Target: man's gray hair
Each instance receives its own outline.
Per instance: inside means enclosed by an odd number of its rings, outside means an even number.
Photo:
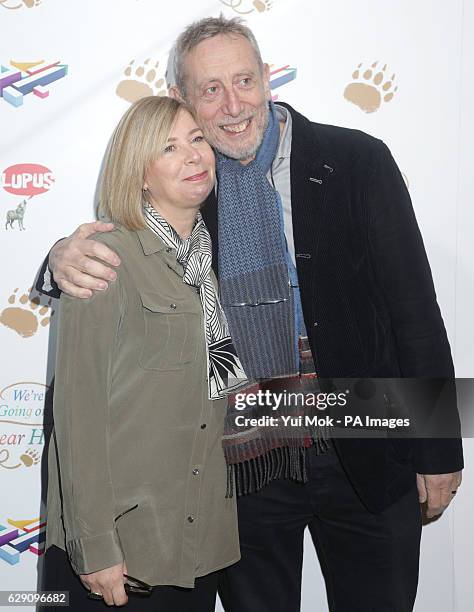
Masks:
[[[191,24],[180,34],[176,41],[174,49],[174,73],[176,85],[180,91],[181,95],[185,96],[186,90],[185,84],[186,78],[184,67],[184,61],[187,54],[203,41],[222,34],[232,36],[238,35],[247,39],[253,47],[260,70],[263,72],[263,63],[257,41],[251,30],[246,26],[241,18],[237,17],[227,19],[222,14],[218,17],[211,17],[202,19]]]

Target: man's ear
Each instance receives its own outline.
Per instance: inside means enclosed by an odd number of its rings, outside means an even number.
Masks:
[[[185,101],[180,91],[177,87],[178,86],[174,85],[170,87],[168,92],[169,96],[170,97],[175,99],[181,102]]]
[[[264,62],[263,67],[263,77],[265,96],[267,100],[271,100],[270,79],[270,68],[268,64]]]

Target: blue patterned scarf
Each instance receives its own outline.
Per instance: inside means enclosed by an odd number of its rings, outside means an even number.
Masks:
[[[273,103],[270,103],[269,121],[261,144],[254,160],[247,165],[219,154],[217,158],[218,187],[219,277],[221,301],[225,311],[233,340],[244,369],[249,379],[257,379],[291,375],[298,372],[297,355],[295,349],[295,306],[293,292],[290,286],[281,202],[280,197],[266,177],[277,151],[280,137],[280,128]]]

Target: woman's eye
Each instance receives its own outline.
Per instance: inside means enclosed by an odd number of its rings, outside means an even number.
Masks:
[[[196,136],[193,140],[194,143],[199,143],[204,141],[204,137],[201,135],[200,136]]]
[[[165,153],[169,153],[173,151],[174,151],[175,147],[174,145],[169,145],[165,147],[164,152]]]

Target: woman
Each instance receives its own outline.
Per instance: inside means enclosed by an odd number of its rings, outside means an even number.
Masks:
[[[239,386],[244,378],[217,295],[211,269],[211,243],[198,209],[215,185],[215,158],[188,108],[171,98],[148,97],[137,102],[129,109],[116,128],[107,154],[101,189],[101,209],[116,225],[116,230],[93,238],[110,246],[122,257],[117,279],[107,290],[86,300],[61,296],[54,404],[55,432],[50,446],[47,535],[44,590],[70,590],[73,610],[97,609],[98,604],[87,599],[66,559],[66,549],[73,569],[90,592],[89,598],[101,599],[109,605],[126,603],[128,595],[151,594],[151,598],[133,599],[138,610],[214,611],[218,571],[240,559],[234,498],[226,498],[226,469],[221,443],[226,406],[225,395]]]

